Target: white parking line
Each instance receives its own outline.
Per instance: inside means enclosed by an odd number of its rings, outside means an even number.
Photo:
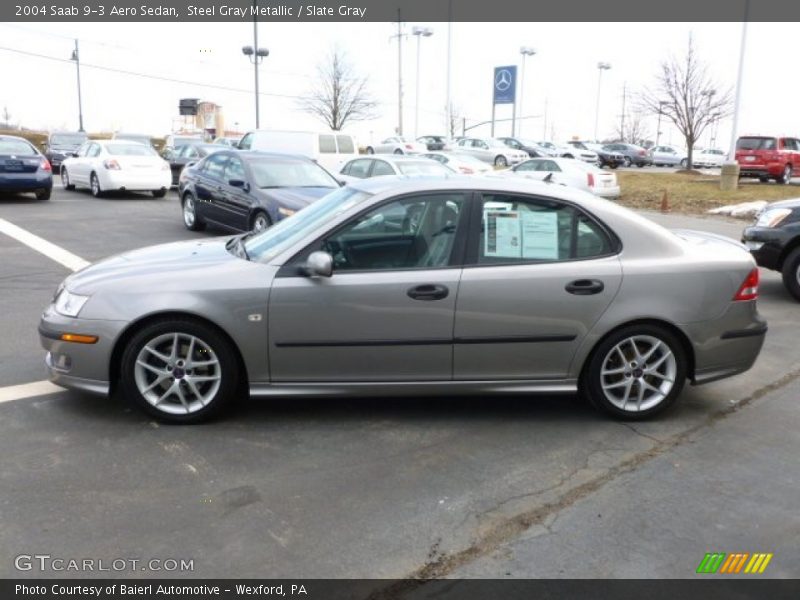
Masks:
[[[8,402],[23,399],[64,391],[64,389],[48,381],[39,381],[30,383],[11,386],[0,388],[0,403]]]
[[[0,218],[0,233],[3,233],[39,252],[49,258],[61,264],[71,270],[76,271],[90,264],[89,262],[66,250],[4,219]]]

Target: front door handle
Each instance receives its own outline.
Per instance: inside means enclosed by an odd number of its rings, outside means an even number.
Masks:
[[[411,288],[407,291],[407,295],[412,299],[426,301],[433,301],[446,298],[449,293],[449,289],[445,285],[431,284],[424,284]]]
[[[579,279],[581,280],[576,280],[569,283],[565,286],[565,290],[569,293],[576,295],[591,295],[601,293],[604,289],[604,284],[601,280],[585,279]]]

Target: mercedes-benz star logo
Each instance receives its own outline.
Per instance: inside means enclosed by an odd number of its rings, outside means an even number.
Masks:
[[[510,71],[506,69],[501,69],[503,70],[498,71],[495,78],[495,86],[498,91],[503,92],[509,89],[511,85],[512,81],[512,77]]]

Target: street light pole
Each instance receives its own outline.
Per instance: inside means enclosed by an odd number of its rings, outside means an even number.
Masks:
[[[535,49],[527,46],[523,46],[519,49],[522,56],[522,63],[520,83],[520,91],[519,112],[520,116],[523,116],[524,102],[524,90],[525,74],[526,58],[529,56],[533,56],[537,53]],[[515,129],[521,137],[522,123],[525,119],[521,119],[518,129],[515,122],[512,126],[512,129]]]
[[[398,43],[398,130],[397,132],[399,136],[403,136],[403,97],[402,74],[402,30],[401,11],[398,7],[397,37]]]
[[[739,60],[736,84],[731,135],[728,157],[728,161],[735,161],[735,154],[739,114],[743,72],[745,53],[750,0],[745,0],[744,13],[744,19],[742,25]]]
[[[79,46],[78,39],[75,39],[75,46],[71,58],[76,62],[77,82],[78,99],[79,119],[79,131],[84,132],[82,109],[81,79],[80,76],[80,65]]]
[[[412,34],[417,37],[416,77],[415,94],[415,111],[414,134],[414,138],[418,137],[419,105],[420,71],[420,59],[421,37],[429,37],[434,33],[432,28],[414,26],[412,30]]]
[[[658,117],[657,124],[656,140],[655,145],[658,146],[659,144],[661,133],[661,119],[663,112],[663,106],[669,102],[663,101],[659,101]]]
[[[606,62],[598,62],[597,65],[599,75],[598,76],[598,80],[596,104],[596,111],[594,131],[594,141],[598,141],[599,107],[600,109],[600,95],[602,76],[603,71],[611,69],[611,64]]]
[[[446,125],[446,131],[445,136],[448,140],[452,135],[452,117],[451,94],[451,65],[452,43],[452,0],[448,0],[448,16],[447,39],[446,83],[446,105],[445,109]]]
[[[253,0],[253,7],[254,17],[253,22],[254,46],[244,46],[241,51],[251,61],[254,66],[255,120],[256,129],[260,128],[259,83],[259,65],[269,54],[269,49],[258,47],[257,10],[257,0]]]

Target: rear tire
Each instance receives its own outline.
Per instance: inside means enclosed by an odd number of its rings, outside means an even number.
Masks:
[[[787,184],[791,181],[792,175],[793,170],[791,165],[786,165],[782,174],[780,177],[776,178],[776,182],[780,184]]]
[[[96,173],[92,173],[90,177],[90,187],[92,195],[97,198],[101,198],[103,196],[103,192],[100,186],[99,180]]]
[[[629,157],[625,157],[624,162],[625,163],[623,163],[626,168],[630,168],[632,165],[633,164],[631,159]]]
[[[759,181],[762,183],[768,183],[769,181],[769,177],[763,176],[759,176]]]
[[[688,166],[688,159],[682,159],[680,162],[680,167],[684,169],[686,169]]]
[[[797,248],[788,255],[784,261],[782,271],[783,281],[785,286],[790,293],[796,300],[800,301],[800,248]]]
[[[621,420],[643,420],[662,412],[675,403],[685,382],[687,359],[682,345],[675,335],[662,326],[649,324],[636,324],[621,328],[605,338],[598,344],[585,366],[580,385],[581,392],[599,409]]]
[[[402,155],[403,153],[404,152],[400,149],[395,149],[393,153],[393,154],[398,155]]]
[[[499,155],[495,157],[494,164],[496,167],[506,167],[508,166],[508,162],[506,158],[502,155]]]
[[[69,176],[66,168],[62,166],[60,174],[61,178],[62,184],[65,190],[71,191],[75,189],[75,185],[70,183]]]
[[[51,197],[51,189],[47,189],[43,190],[37,191],[35,195],[37,200],[44,201],[48,201]]]
[[[197,213],[197,209],[194,197],[191,193],[186,193],[182,200],[182,211],[184,224],[186,228],[192,231],[198,231],[206,229],[206,224]]]
[[[366,154],[371,155],[375,153],[374,149],[371,147],[367,147],[366,150]]]
[[[224,335],[210,325],[187,318],[176,317],[156,321],[140,329],[127,344],[121,359],[120,386],[125,396],[145,412],[161,422],[177,424],[191,424],[217,417],[230,407],[235,399],[242,375],[236,350]]]
[[[164,198],[166,195],[167,191],[165,190],[153,190],[151,193],[154,198]]]
[[[256,232],[260,232],[265,230],[271,226],[272,222],[270,218],[267,213],[261,210],[257,210],[253,215],[251,219],[251,230]]]

